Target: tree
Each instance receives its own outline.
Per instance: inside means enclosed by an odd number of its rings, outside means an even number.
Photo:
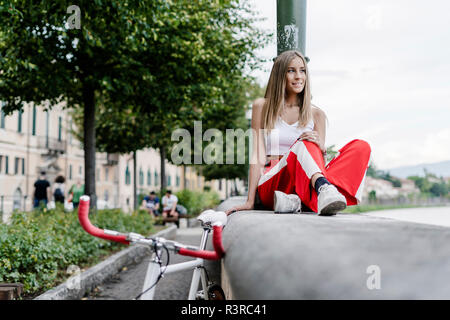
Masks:
[[[368,195],[369,197],[369,202],[376,202],[377,198],[376,196],[376,192],[375,190],[371,190]]]
[[[81,29],[68,29],[66,23],[69,17],[67,11],[68,3],[64,1],[43,1],[31,4],[22,0],[13,2],[19,13],[14,15],[0,10],[2,24],[0,28],[0,68],[2,75],[0,82],[0,99],[7,101],[5,112],[11,112],[22,108],[24,102],[44,103],[49,102],[49,108],[56,103],[65,102],[65,107],[83,111],[83,136],[84,140],[86,193],[92,197],[95,205],[95,169],[96,133],[95,116],[98,105],[107,101],[117,101],[119,106],[128,105],[159,120],[151,123],[151,134],[147,139],[147,146],[160,149],[162,157],[161,183],[165,187],[164,160],[166,151],[171,145],[171,133],[174,128],[192,125],[193,120],[200,120],[203,111],[221,100],[223,93],[237,76],[242,75],[244,68],[254,69],[258,61],[252,51],[265,43],[263,34],[251,25],[256,19],[245,17],[243,13],[250,13],[249,6],[236,0],[211,1],[201,0],[194,2],[186,0],[169,1],[157,0],[143,2],[135,0],[123,2],[80,1]]]
[[[129,153],[133,153],[133,206],[136,211],[138,206],[136,177],[137,175],[137,159],[136,155],[137,151],[146,147],[148,141],[153,120],[149,115],[139,111],[139,108],[127,105],[125,102],[109,101],[103,101],[98,106],[96,114],[96,135],[97,149],[101,152],[125,154]],[[72,117],[77,127],[82,125],[84,115],[81,111],[77,113],[73,112]],[[75,129],[74,134],[78,140],[83,141],[83,132]]]
[[[372,178],[376,178],[378,177],[377,172],[377,170],[375,165],[372,161],[369,165],[368,169],[367,170],[367,176],[374,177]]]
[[[107,4],[99,0],[93,1],[79,1],[81,29],[68,29],[68,19],[74,13],[67,13],[69,5],[66,1],[46,1],[33,2],[18,0],[12,1],[19,14],[11,15],[0,11],[2,22],[0,26],[0,68],[2,75],[0,82],[0,99],[6,101],[5,112],[10,113],[15,110],[21,110],[25,102],[33,102],[37,104],[49,103],[47,109],[60,102],[64,102],[66,108],[81,108],[84,113],[83,128],[84,132],[85,176],[86,193],[91,196],[93,206],[96,202],[95,185],[95,114],[97,102],[100,95],[122,96],[131,96],[141,87],[132,85],[139,79],[151,79],[151,74],[138,59],[138,53],[146,48],[144,39],[150,37],[151,24],[158,14],[166,12],[166,3],[162,0],[144,2],[133,0],[124,3],[120,1],[111,1]]]
[[[251,18],[251,10],[248,3],[236,0],[216,1],[205,0],[203,1],[179,0],[170,3],[171,11],[157,29],[156,43],[157,53],[153,55],[147,54],[143,58],[154,76],[154,86],[146,92],[151,94],[145,99],[146,105],[152,109],[153,116],[160,121],[154,125],[150,146],[160,150],[161,160],[161,188],[165,188],[165,178],[164,159],[169,155],[175,142],[171,140],[173,129],[184,128],[193,134],[193,121],[202,121],[205,129],[212,123],[215,128],[219,124],[212,119],[220,115],[227,95],[243,77],[245,69],[253,70],[261,60],[255,57],[255,50],[267,43],[267,36],[252,25],[258,20]]]
[[[442,181],[438,183],[437,182],[433,183],[430,189],[430,191],[433,195],[438,197],[447,195],[449,191],[444,181]]]
[[[249,140],[247,135],[245,142],[245,150],[238,150],[238,145],[234,139],[226,142],[226,130],[229,129],[244,132],[250,128],[249,120],[246,117],[246,113],[250,108],[251,102],[263,95],[263,89],[257,84],[255,79],[251,78],[241,78],[236,80],[235,84],[224,94],[224,103],[219,104],[207,111],[204,115],[204,123],[207,129],[213,128],[220,130],[224,139],[224,144],[222,150],[221,160],[222,164],[216,163],[201,166],[201,172],[206,180],[221,179],[247,179],[249,166],[248,147],[249,149]],[[245,152],[245,163],[239,165],[237,157],[238,152]],[[227,164],[228,153],[232,152],[234,160],[232,164]],[[205,147],[208,142],[204,142]]]

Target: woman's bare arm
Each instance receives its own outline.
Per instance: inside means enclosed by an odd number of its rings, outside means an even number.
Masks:
[[[323,110],[317,107],[313,107],[313,112],[314,130],[305,132],[300,135],[301,139],[310,141],[316,143],[319,147],[323,154],[326,152],[325,144],[326,134],[326,116]]]
[[[317,131],[319,136],[319,146],[323,154],[326,152],[325,144],[326,134],[326,117],[325,112],[321,109],[317,107],[316,106],[313,110],[313,114],[315,131]]]
[[[265,162],[265,144],[263,130],[261,130],[262,109],[264,104],[264,98],[260,98],[255,100],[252,107],[252,120],[251,124],[252,132],[252,153],[250,161],[248,196],[247,202],[241,206],[237,206],[228,210],[227,214],[242,210],[249,210],[253,209],[254,205],[258,181],[262,174]]]

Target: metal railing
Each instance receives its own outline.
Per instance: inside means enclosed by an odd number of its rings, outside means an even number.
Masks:
[[[38,136],[37,139],[37,147],[41,149],[48,149],[48,150],[62,153],[66,151],[66,148],[67,144],[66,140],[61,140],[54,138],[43,136]]]

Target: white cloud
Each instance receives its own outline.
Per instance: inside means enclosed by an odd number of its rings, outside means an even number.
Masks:
[[[310,64],[313,102],[326,111],[330,124],[327,134],[327,145],[335,144],[339,147],[354,138],[366,139],[372,147],[375,164],[380,168],[450,160],[450,144],[448,119],[450,119],[450,21],[448,17],[450,2],[442,0],[434,0],[426,3],[416,0],[368,0],[364,1],[354,0],[315,0],[308,1],[306,53],[311,59]],[[276,1],[252,0],[268,19],[264,27],[275,31],[276,17]],[[272,64],[267,63],[267,71],[258,74],[262,84],[267,82]],[[274,43],[264,51],[268,57],[276,54],[276,47]]]

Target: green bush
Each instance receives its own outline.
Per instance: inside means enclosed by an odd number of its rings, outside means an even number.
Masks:
[[[207,209],[211,209],[217,206],[220,202],[220,197],[216,192],[212,191],[201,192],[188,190],[182,190],[176,193],[179,200],[179,204],[180,204],[186,207],[189,216],[196,216],[203,211]]]
[[[66,213],[58,207],[54,210],[41,210],[29,213],[17,213],[13,215],[10,225],[0,224],[0,282],[18,282],[24,284],[24,291],[26,295],[35,294],[49,289],[61,281],[69,264],[81,266],[94,262],[101,257],[125,246],[121,244],[96,238],[85,232],[79,224],[76,212]],[[149,215],[136,213],[131,215],[125,214],[119,210],[102,210],[90,216],[92,223],[101,228],[127,232],[135,232],[148,235],[153,229],[153,221]]]

